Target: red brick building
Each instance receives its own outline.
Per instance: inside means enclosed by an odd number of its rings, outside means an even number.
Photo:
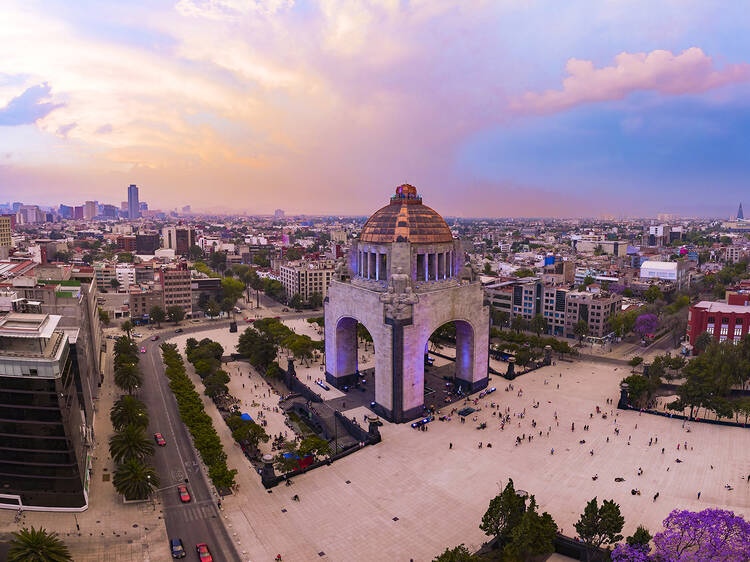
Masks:
[[[738,341],[747,334],[750,326],[750,306],[730,304],[720,302],[702,301],[690,308],[687,327],[687,334],[691,345],[695,346],[695,341],[701,333],[708,332],[718,341],[724,341],[729,340]]]

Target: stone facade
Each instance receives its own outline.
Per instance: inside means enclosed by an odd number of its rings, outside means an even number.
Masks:
[[[390,420],[398,422],[408,421],[422,414],[424,406],[424,355],[430,335],[445,323],[456,322],[457,352],[455,382],[470,393],[487,386],[489,326],[489,307],[484,306],[482,288],[472,271],[462,266],[464,257],[460,242],[454,239],[442,218],[428,207],[420,208],[421,200],[412,186],[400,186],[390,205],[377,212],[365,226],[359,241],[353,244],[348,266],[340,262],[335,279],[331,283],[325,305],[326,380],[338,388],[355,383],[358,377],[357,322],[362,323],[372,336],[375,352],[375,411]],[[419,218],[410,224],[404,217],[409,215],[404,208]],[[394,217],[396,224],[389,230],[389,217]],[[372,221],[378,228],[367,228]],[[420,223],[429,225],[420,231]]]

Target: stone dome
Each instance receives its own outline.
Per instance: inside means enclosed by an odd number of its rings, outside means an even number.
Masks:
[[[365,224],[361,232],[359,240],[364,243],[385,244],[396,242],[406,242],[422,244],[449,243],[453,241],[453,236],[446,222],[438,213],[428,206],[422,204],[422,200],[414,186],[406,184],[397,187],[395,195],[391,199],[390,204],[376,211]]]

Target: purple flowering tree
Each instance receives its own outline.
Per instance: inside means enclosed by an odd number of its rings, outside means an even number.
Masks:
[[[655,333],[659,323],[656,315],[652,314],[644,314],[637,317],[634,326],[633,330],[643,338],[647,334],[651,334]]]
[[[653,540],[655,548],[653,554],[649,553],[648,547],[637,545],[617,544],[611,556],[614,562],[692,562],[696,561],[735,562],[745,562],[750,560],[750,522],[730,511],[715,509],[707,509],[700,512],[695,512],[675,510],[663,521],[664,531],[657,533]]]
[[[609,285],[609,291],[612,293],[618,294],[622,295],[625,289],[625,285],[617,283],[613,283]]]

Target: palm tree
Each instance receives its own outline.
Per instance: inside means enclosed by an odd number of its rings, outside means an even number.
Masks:
[[[128,339],[132,338],[131,337],[131,332],[133,327],[132,323],[128,320],[121,324],[121,330],[125,332],[126,332]]]
[[[159,486],[159,478],[157,473],[153,467],[145,465],[136,459],[130,459],[124,463],[119,465],[113,476],[113,484],[117,492],[129,500],[140,499],[145,499],[149,497],[153,490]]]
[[[143,402],[131,395],[126,395],[120,397],[114,404],[110,413],[110,418],[114,429],[118,431],[129,425],[140,427],[145,430],[148,426],[149,420],[146,407]]]
[[[124,363],[115,367],[114,380],[116,385],[123,390],[131,394],[142,382],[142,376],[136,364],[132,363]]]
[[[55,532],[48,532],[43,528],[35,529],[32,525],[31,529],[23,527],[19,532],[14,532],[7,558],[9,562],[68,562],[73,560],[68,548]]]
[[[143,428],[135,425],[127,425],[122,430],[118,431],[110,438],[109,443],[110,454],[115,462],[119,463],[131,459],[143,460],[153,453],[154,446],[145,436]]]

